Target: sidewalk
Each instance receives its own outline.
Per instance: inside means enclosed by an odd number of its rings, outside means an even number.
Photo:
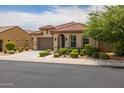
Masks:
[[[44,57],[39,57],[37,56],[39,52],[40,51],[27,51],[29,52],[18,53],[20,54],[15,54],[7,56],[0,56],[0,60],[5,60],[14,61],[29,62],[34,62],[49,63],[53,63],[64,64],[68,64],[83,65],[89,65],[104,66],[113,66],[120,67],[124,67],[124,60],[104,60],[100,59],[88,58],[77,59],[69,58],[54,58],[53,55],[51,55]]]

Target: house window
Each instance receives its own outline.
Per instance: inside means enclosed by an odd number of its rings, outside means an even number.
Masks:
[[[87,37],[83,37],[83,41],[82,39],[83,43],[82,43],[84,47],[86,45],[84,44],[89,44],[89,38]]]
[[[71,38],[71,47],[76,47],[76,35],[72,35]]]

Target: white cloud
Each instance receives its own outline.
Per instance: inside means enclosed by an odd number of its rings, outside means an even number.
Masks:
[[[46,11],[38,14],[22,12],[12,12],[14,11],[6,12],[0,12],[0,26],[11,25],[17,25],[25,29],[29,29],[38,30],[38,28],[44,25],[48,25],[48,24],[52,25],[56,25],[68,22],[72,22],[70,21],[85,23],[88,19],[88,13],[95,10],[100,9],[100,10],[104,8],[101,6],[91,6],[88,8],[80,8],[77,6],[64,7],[58,6],[54,6],[54,9],[51,11]]]

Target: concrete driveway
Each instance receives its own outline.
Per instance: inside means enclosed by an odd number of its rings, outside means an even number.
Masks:
[[[17,53],[19,54],[14,54],[6,56],[0,56],[0,59],[13,60],[21,60],[19,61],[24,60],[31,60],[37,58],[40,51],[25,51],[27,52]]]

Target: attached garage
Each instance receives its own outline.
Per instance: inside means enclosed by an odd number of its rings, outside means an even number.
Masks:
[[[53,49],[53,38],[51,37],[43,37],[41,38],[41,37],[36,39],[38,39],[38,50],[51,49]]]

